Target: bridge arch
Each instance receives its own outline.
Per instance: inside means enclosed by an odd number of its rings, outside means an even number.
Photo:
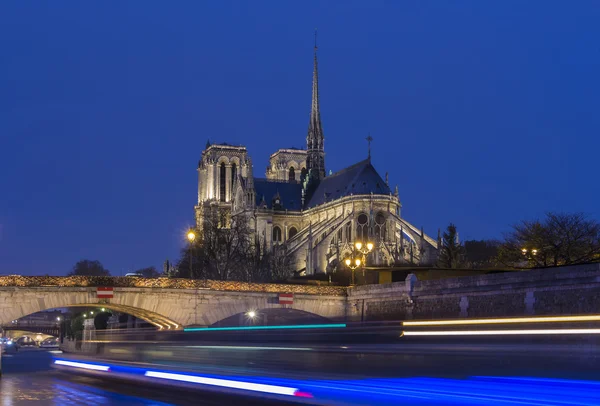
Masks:
[[[331,319],[312,313],[306,311],[290,308],[283,308],[272,308],[250,309],[245,312],[235,314],[217,322],[212,325],[214,327],[227,327],[243,325],[279,325],[302,324],[324,324],[331,323]],[[248,313],[252,312],[251,317]]]
[[[41,277],[21,277],[24,281],[18,286],[0,286],[0,325],[4,325],[24,316],[49,309],[72,307],[91,307],[104,308],[129,314],[154,325],[162,330],[177,329],[187,326],[209,326],[234,315],[254,309],[283,308],[279,301],[279,293],[294,292],[293,304],[284,306],[321,316],[332,321],[345,320],[347,313],[345,288],[312,286],[247,284],[242,282],[226,282],[207,281],[210,288],[118,287],[113,287],[113,297],[108,299],[98,298],[96,288],[91,286],[28,286],[24,283],[37,283]],[[170,280],[165,278],[162,282],[180,286],[192,282],[187,280]],[[156,283],[157,280],[142,280],[134,283]],[[212,288],[221,284],[226,285],[227,290]]]

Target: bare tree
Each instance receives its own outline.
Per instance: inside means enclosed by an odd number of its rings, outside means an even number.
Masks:
[[[192,246],[185,247],[182,251],[182,256],[178,264],[178,277],[203,278],[217,280],[251,280],[255,262],[253,258],[254,245],[251,237],[253,234],[247,218],[244,214],[230,217],[228,212],[214,210],[210,215],[205,217],[202,230],[197,232],[197,237]]]
[[[98,260],[79,260],[75,265],[72,270],[68,275],[69,276],[110,276],[110,272],[106,269],[103,266]]]
[[[149,266],[151,267],[142,268],[135,271],[135,273],[142,275],[143,277],[150,278],[156,278],[160,276],[160,274],[156,269],[154,266]]]
[[[468,266],[473,269],[490,268],[496,268],[498,265],[497,256],[498,258],[498,251],[501,244],[498,240],[468,240],[464,242],[465,256],[465,260]]]
[[[543,220],[523,221],[513,226],[513,230],[507,235],[499,250],[498,258],[501,263],[515,267],[542,267],[568,265],[592,262],[600,260],[600,224],[595,220],[589,219],[584,213],[547,213]]]
[[[287,247],[283,246],[275,246],[272,250],[267,257],[267,261],[269,269],[269,276],[271,280],[276,281],[284,281],[293,276],[294,270],[292,265],[290,256],[287,253]]]

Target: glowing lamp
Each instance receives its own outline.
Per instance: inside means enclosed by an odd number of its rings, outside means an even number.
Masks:
[[[357,258],[355,261],[355,263],[357,267],[360,266],[361,262],[361,260]]]
[[[189,231],[187,235],[187,237],[188,241],[193,242],[195,240],[196,236],[194,232],[193,231]]]
[[[356,242],[356,244],[355,245],[358,250],[361,250],[362,246],[362,243],[360,242]]]
[[[368,244],[367,242],[367,248],[370,252],[373,248],[373,243],[369,242]]]

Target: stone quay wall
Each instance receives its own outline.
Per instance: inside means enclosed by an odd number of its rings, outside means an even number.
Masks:
[[[348,299],[349,305],[355,308],[363,321],[464,318],[525,316],[536,315],[562,315],[600,313],[600,264],[593,264],[515,272],[491,274],[427,281],[418,281],[414,275],[409,275],[405,281],[384,285],[374,285],[357,287],[349,290]]]

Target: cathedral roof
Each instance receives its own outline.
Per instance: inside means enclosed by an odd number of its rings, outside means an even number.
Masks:
[[[263,178],[254,178],[254,184],[257,208],[261,206],[261,202],[264,195],[265,203],[269,209],[273,208],[273,201],[276,195],[280,197],[281,208],[293,211],[301,211],[302,187],[301,183],[280,182],[271,181]]]
[[[392,192],[389,187],[377,172],[371,163],[370,159],[366,159],[326,177],[320,181],[314,192],[307,203],[306,208],[314,207],[324,203],[344,197],[352,194],[367,195],[372,193],[378,195],[388,195]]]

